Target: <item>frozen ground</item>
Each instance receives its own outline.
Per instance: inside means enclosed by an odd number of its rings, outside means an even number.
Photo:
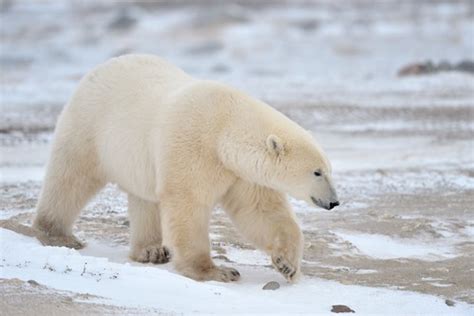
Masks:
[[[343,302],[359,313],[365,314],[380,313],[397,315],[418,313],[423,305],[422,312],[431,314],[457,312],[466,314],[474,311],[473,307],[462,302],[452,307],[447,306],[441,298],[409,292],[341,284],[337,282],[314,278],[303,279],[298,286],[285,284],[277,291],[262,291],[261,286],[268,281],[274,279],[284,283],[283,278],[276,276],[274,271],[269,268],[247,264],[245,259],[240,261],[240,252],[229,257],[244,275],[240,283],[224,284],[217,282],[199,283],[176,274],[166,265],[160,268],[146,267],[128,263],[117,263],[113,261],[126,258],[126,253],[119,249],[113,249],[112,259],[105,258],[102,250],[95,257],[87,254],[91,249],[80,252],[65,248],[41,246],[38,241],[1,229],[0,234],[3,242],[2,277],[6,279],[17,278],[24,280],[34,280],[41,286],[69,291],[69,297],[80,302],[85,301],[99,305],[122,307],[142,308],[144,312],[165,313],[173,312],[192,313],[196,312],[221,314],[234,313],[269,313],[274,314],[327,313],[331,305]],[[16,281],[12,284],[4,282],[3,286],[36,287],[40,286],[32,282],[26,284]],[[83,297],[74,297],[73,293],[88,293]]]
[[[218,208],[212,220],[213,251],[219,263],[235,266],[243,276],[237,284],[197,283],[175,274],[169,265],[151,266],[132,263],[127,259],[128,227],[125,196],[111,184],[83,211],[74,230],[89,246],[79,252],[60,248],[42,247],[33,239],[1,229],[0,242],[1,311],[46,314],[53,301],[59,312],[94,313],[242,313],[330,313],[331,305],[345,304],[359,313],[426,314],[474,314],[474,286],[474,76],[450,71],[429,76],[398,78],[395,73],[405,64],[425,60],[456,62],[474,56],[473,4],[469,1],[356,1],[349,4],[323,0],[304,7],[277,5],[189,5],[185,6],[95,2],[0,2],[1,119],[0,124],[0,220],[31,224],[55,119],[83,73],[101,61],[126,52],[151,52],[165,57],[196,76],[225,81],[267,101],[316,135],[330,156],[342,205],[332,212],[314,209],[299,201],[291,200],[304,231],[306,241],[302,283],[291,286],[269,267],[270,261],[243,240]],[[279,281],[283,287],[276,291],[261,291],[261,287],[270,280]],[[456,302],[453,307],[445,305],[445,298]]]

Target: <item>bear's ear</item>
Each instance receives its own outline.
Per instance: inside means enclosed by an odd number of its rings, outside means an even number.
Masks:
[[[278,136],[274,135],[269,135],[267,138],[266,143],[267,147],[270,151],[276,153],[274,154],[278,155],[282,153],[284,149],[284,145],[282,141]]]

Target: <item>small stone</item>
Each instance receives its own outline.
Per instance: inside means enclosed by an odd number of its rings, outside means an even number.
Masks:
[[[333,305],[331,311],[331,312],[338,313],[354,313],[356,312],[347,306],[345,305]]]
[[[451,307],[455,305],[455,302],[449,299],[446,299],[445,301],[446,305]]]
[[[26,282],[33,286],[39,286],[39,283],[34,280],[29,280]]]
[[[274,281],[272,281],[268,282],[268,283],[264,285],[262,289],[265,290],[276,290],[280,288],[280,284],[278,282]]]
[[[400,69],[398,73],[398,76],[404,76],[417,75],[421,74],[425,72],[425,67],[423,64],[417,63],[415,64],[410,64]]]

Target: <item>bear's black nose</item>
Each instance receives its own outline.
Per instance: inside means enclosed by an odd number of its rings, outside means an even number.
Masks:
[[[339,205],[339,202],[337,201],[335,202],[330,202],[329,206],[329,210]]]

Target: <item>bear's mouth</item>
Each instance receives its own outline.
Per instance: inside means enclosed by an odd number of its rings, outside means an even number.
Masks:
[[[323,203],[320,199],[316,199],[315,197],[311,196],[311,199],[314,204],[319,207],[328,210],[330,210],[335,206],[339,205],[339,203],[331,203],[328,205]]]
[[[321,200],[314,198],[316,197],[311,196],[311,199],[314,204],[319,207],[324,208],[326,208],[322,205]]]

